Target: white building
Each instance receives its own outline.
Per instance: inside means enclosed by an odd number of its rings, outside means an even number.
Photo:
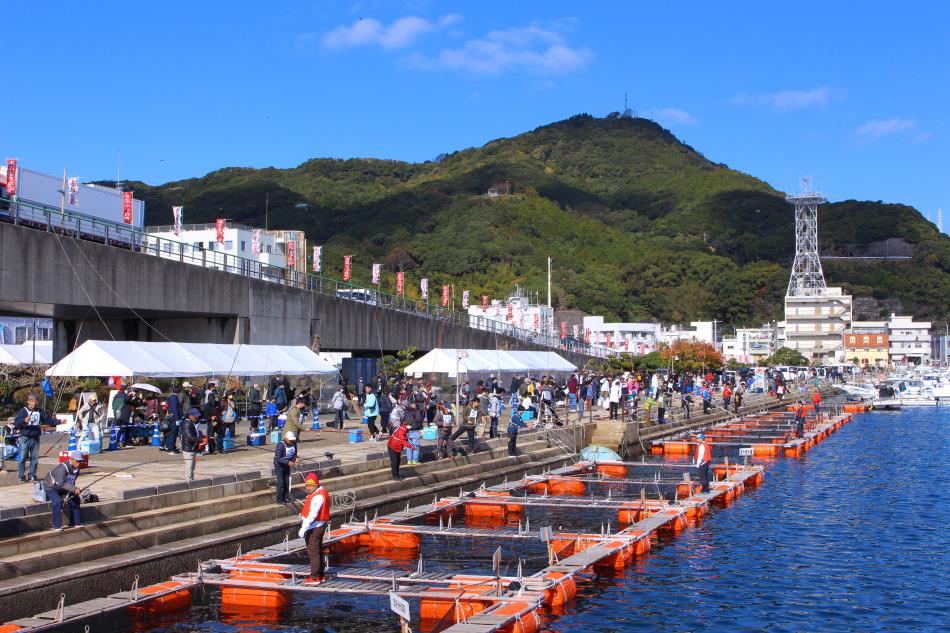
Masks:
[[[215,223],[183,225],[179,235],[175,235],[173,225],[145,227],[146,235],[144,247],[151,254],[170,259],[176,259],[232,272],[243,272],[246,267],[252,275],[258,273],[265,278],[279,278],[288,266],[289,252],[293,243],[293,269],[301,273],[307,272],[307,241],[303,231],[265,230],[225,221],[222,241],[218,239],[217,227]],[[255,254],[255,232],[257,236]]]
[[[722,352],[725,360],[731,359],[742,363],[757,364],[775,352],[774,330],[770,324],[765,324],[760,328],[737,328],[735,337],[723,337],[722,342]]]
[[[480,324],[478,320],[488,320],[508,326],[534,332],[548,336],[559,335],[554,329],[554,311],[552,307],[531,300],[521,289],[517,288],[515,292],[505,300],[491,300],[486,310],[482,305],[479,296],[468,307],[469,316],[480,318],[472,321],[472,326],[481,329],[490,329],[486,325]]]
[[[705,342],[715,345],[715,322],[711,321],[696,321],[690,323],[689,327],[680,325],[672,325],[661,329],[658,339],[659,343],[668,346],[677,341],[682,340],[694,342]]]
[[[852,316],[852,297],[838,287],[828,287],[817,294],[802,296],[785,296],[784,345],[799,352],[814,364],[845,363],[845,355],[843,335],[851,326]]]
[[[889,339],[889,355],[891,364],[931,364],[931,351],[930,322],[915,322],[911,316],[899,316],[892,313],[887,323]]]
[[[591,345],[607,348],[614,352],[638,355],[644,355],[657,350],[661,328],[660,324],[651,322],[633,323],[606,323],[603,316],[584,316],[583,321],[581,336],[586,338],[589,332],[589,341]]]

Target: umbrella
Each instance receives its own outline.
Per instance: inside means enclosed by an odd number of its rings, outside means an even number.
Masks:
[[[159,394],[163,392],[159,388],[149,384],[143,383],[136,383],[130,386],[133,389],[138,389],[155,393]]]

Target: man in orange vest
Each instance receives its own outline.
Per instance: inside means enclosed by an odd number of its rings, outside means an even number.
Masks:
[[[796,426],[796,438],[804,438],[804,428],[805,416],[804,399],[800,399],[794,409]]]
[[[705,440],[705,436],[702,432],[697,435],[698,442],[696,454],[696,465],[701,485],[702,492],[709,492],[711,452],[711,447]]]
[[[820,407],[822,400],[820,393],[817,391],[815,391],[812,400],[816,414],[816,418],[819,423],[821,422],[821,418]]]
[[[309,577],[304,580],[304,584],[317,584],[324,581],[323,538],[328,526],[330,518],[330,499],[327,491],[321,484],[316,473],[311,472],[306,477],[304,482],[308,495],[304,501],[300,514],[302,521],[298,535],[305,539],[307,553],[310,561],[311,573]]]

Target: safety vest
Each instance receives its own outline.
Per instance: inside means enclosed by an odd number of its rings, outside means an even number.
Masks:
[[[804,418],[805,414],[804,407],[803,405],[799,403],[800,404],[796,405],[795,412],[795,417],[798,418]]]
[[[812,400],[814,404],[820,404],[821,402],[821,398],[820,394],[816,392],[813,396]]]
[[[329,495],[325,488],[321,486],[307,497],[303,504],[300,514],[301,518],[307,518],[310,513],[312,503],[317,496],[323,498],[323,504],[320,509],[315,521],[324,522],[330,520],[330,502]]]
[[[697,465],[711,461],[711,448],[709,444],[704,441],[697,446],[696,461]]]

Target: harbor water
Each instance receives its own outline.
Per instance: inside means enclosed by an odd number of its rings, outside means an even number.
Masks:
[[[544,630],[571,633],[631,631],[834,631],[950,631],[950,528],[950,463],[950,408],[921,408],[862,414],[802,458],[769,461],[765,484],[744,494],[728,508],[715,508],[700,524],[656,543],[648,556],[613,577],[591,573],[579,579],[577,598],[564,612],[545,614]],[[301,631],[375,633],[399,629],[385,599],[373,597],[297,597],[291,610],[268,621],[222,614],[214,591],[200,597],[191,612],[137,625],[137,629],[163,633],[187,631]],[[475,558],[490,558],[491,549],[472,553],[462,542],[443,543],[429,556],[446,567],[465,568]],[[560,516],[532,517],[532,525],[557,524]],[[415,566],[415,560],[375,560],[376,564]],[[491,567],[479,559],[477,568]],[[523,552],[526,559],[538,552]],[[368,557],[361,564],[375,564]]]

